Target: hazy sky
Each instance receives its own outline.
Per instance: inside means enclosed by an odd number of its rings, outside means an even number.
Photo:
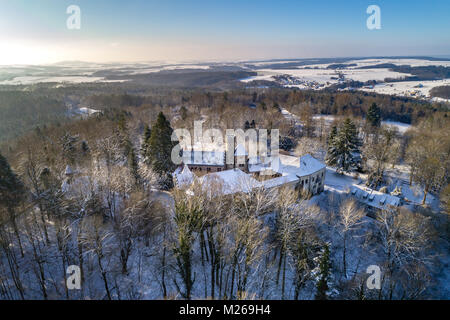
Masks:
[[[395,55],[450,55],[450,0],[425,1],[375,0],[371,1],[355,0],[344,1],[260,0],[192,0],[188,1],[172,0],[153,1],[149,0],[0,0],[0,64],[23,63],[48,63],[66,60],[78,60],[98,62],[163,60],[168,61],[209,60],[237,60],[283,58]],[[368,30],[366,26],[367,15],[366,10],[371,3],[381,7],[381,30]],[[81,29],[69,30],[66,25],[68,5],[79,5],[81,12]]]

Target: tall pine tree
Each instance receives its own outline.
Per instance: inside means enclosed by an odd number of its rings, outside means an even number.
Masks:
[[[373,104],[369,107],[366,118],[366,122],[372,127],[380,127],[381,123],[381,110],[377,105],[376,103],[371,103]]]
[[[138,160],[135,152],[131,142],[128,140],[127,142],[129,146],[128,145],[128,150],[127,163],[134,180],[135,185],[138,185],[140,182],[140,178],[138,168],[139,170],[138,164]]]
[[[327,152],[326,156],[325,161],[327,165],[333,166],[336,164],[336,160],[338,156],[337,151],[337,139],[338,131],[336,126],[333,126],[328,136],[327,141],[328,146],[327,147]]]
[[[0,154],[0,206],[6,209],[8,216],[9,222],[11,223],[18,241],[19,246],[22,256],[24,256],[22,244],[19,231],[17,224],[16,217],[16,208],[24,198],[25,191],[25,187],[18,177],[12,170],[10,166],[5,157]]]
[[[140,177],[138,171],[138,161],[134,147],[130,137],[129,131],[127,123],[127,116],[126,112],[123,112],[118,115],[118,117],[116,121],[117,125],[117,138],[123,150],[123,154],[126,158],[128,167],[131,175],[134,181],[134,184],[137,185],[140,183]]]
[[[327,142],[329,143],[327,144],[331,144],[334,139],[337,135],[337,127],[335,126],[333,126],[329,134]]]
[[[328,139],[329,146],[327,151],[326,162],[328,165],[336,167],[337,172],[347,172],[360,168],[360,151],[359,149],[360,143],[357,130],[355,125],[348,117],[338,131],[333,128]]]
[[[155,172],[160,175],[163,188],[171,188],[173,185],[171,173],[176,167],[171,159],[171,155],[174,144],[171,140],[171,136],[173,131],[169,122],[161,111],[158,115],[156,122],[153,126],[151,132],[148,149],[146,156],[147,164],[150,165]]]
[[[323,251],[319,264],[319,279],[316,285],[317,290],[315,297],[316,300],[327,300],[328,296],[327,297],[327,292],[329,289],[328,283],[331,272],[330,253],[328,244],[326,244]]]
[[[147,124],[145,127],[141,145],[141,155],[146,163],[148,163],[148,159],[147,159],[149,152],[149,147],[151,134],[151,130],[149,126]]]

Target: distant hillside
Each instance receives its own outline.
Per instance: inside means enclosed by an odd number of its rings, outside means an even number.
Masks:
[[[0,141],[7,140],[21,135],[34,128],[64,119],[66,110],[62,101],[58,101],[56,98],[38,94],[34,92],[28,92],[12,90],[10,91],[0,91]]]
[[[433,97],[437,97],[446,99],[450,99],[450,86],[441,86],[433,88],[430,92],[430,95]]]
[[[128,80],[136,83],[154,86],[190,87],[204,87],[211,86],[215,87],[223,85],[230,85],[230,81],[233,81],[258,75],[256,72],[242,71],[221,71],[187,70],[176,70],[178,71],[147,73],[149,74],[128,75],[130,74],[122,75],[106,75],[107,80]]]

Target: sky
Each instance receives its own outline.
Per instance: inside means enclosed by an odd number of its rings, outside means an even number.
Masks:
[[[450,0],[409,1],[395,0],[379,1],[349,0],[345,1],[317,0],[313,1],[295,0],[188,0],[126,0],[0,0],[0,65],[11,64],[39,64],[73,60],[95,62],[194,61],[224,61],[332,57],[437,55],[450,55]],[[365,11],[369,5],[378,5],[381,13],[381,29],[368,30],[366,22],[370,15]],[[67,29],[67,21],[71,15],[66,12],[69,5],[77,5],[81,12],[79,29]]]

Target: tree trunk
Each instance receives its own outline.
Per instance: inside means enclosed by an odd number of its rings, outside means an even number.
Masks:
[[[280,249],[280,255],[279,259],[278,268],[276,279],[276,283],[278,286],[279,280],[279,278],[281,270],[283,258],[283,251],[284,250]]]
[[[424,196],[423,198],[422,205],[425,205],[426,203],[426,199],[428,192],[429,187],[427,185],[424,190]]]
[[[285,298],[285,281],[286,265],[286,255],[284,255],[283,261],[283,265],[282,282],[282,300],[286,299]]]
[[[162,280],[163,298],[166,299],[167,297],[167,290],[165,282],[165,277],[166,259],[166,250],[165,246],[163,250],[162,267],[162,277],[161,282]]]
[[[22,243],[20,236],[19,230],[17,224],[15,214],[13,209],[9,207],[8,212],[9,210],[10,220],[13,226],[14,233],[18,241],[19,248],[21,253],[21,256],[24,257],[24,253]]]
[[[347,274],[346,259],[346,237],[347,235],[345,231],[344,232],[343,250],[343,265],[344,277],[347,278]]]
[[[42,226],[43,224],[45,238],[47,245],[50,244],[49,235],[48,237],[48,232],[45,219],[43,208],[40,199],[39,201],[39,209],[41,218]]]
[[[106,275],[106,273],[103,268],[101,261],[101,254],[97,253],[97,258],[101,273],[104,284],[108,299],[111,300],[112,300]]]

